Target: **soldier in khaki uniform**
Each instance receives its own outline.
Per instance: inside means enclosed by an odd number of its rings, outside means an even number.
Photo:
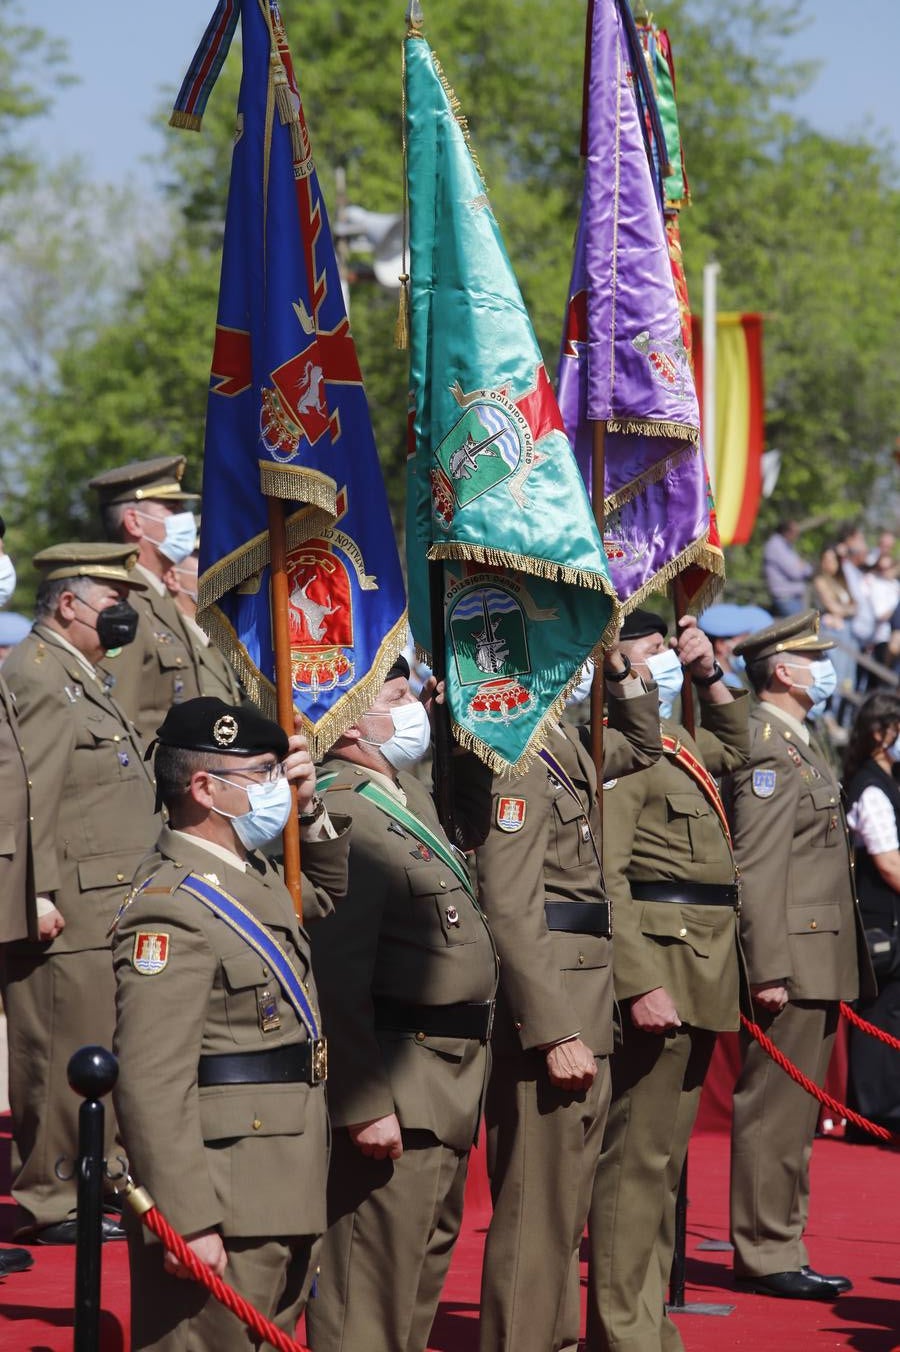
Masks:
[[[169,569],[190,555],[196,544],[196,521],[189,507],[198,497],[180,487],[186,463],[183,456],[170,456],[126,464],[93,477],[89,485],[98,492],[107,537],[138,549],[138,571],[146,589],[136,604],[140,623],[134,644],[107,655],[104,665],[114,679],[114,697],[133,719],[143,740],[150,741],[171,705],[201,695],[216,696],[233,705],[241,701],[238,679],[222,655],[211,649],[208,638],[179,611],[163,580]]]
[[[819,614],[811,610],[759,631],[737,645],[760,701],[752,714],[750,765],[732,775],[727,786],[736,856],[742,873],[741,933],[758,1023],[789,1059],[820,1086],[824,1081],[838,1021],[838,1003],[874,989],[855,899],[850,850],[838,784],[826,759],[811,740],[806,716],[819,712],[836,684],[833,665],[821,655],[834,645],[818,635]],[[803,1235],[808,1212],[810,1155],[818,1111],[817,1101],[793,1083],[754,1041],[743,1039],[743,1067],[735,1092],[732,1134],[731,1221],[735,1276],[759,1293],[791,1298],[830,1300],[851,1285],[845,1277],[821,1275],[810,1268]]]
[[[738,896],[734,861],[714,776],[745,762],[749,696],[728,691],[708,640],[691,617],[682,618],[675,648],[666,645],[667,623],[652,611],[634,610],[623,624],[620,648],[639,672],[658,683],[664,754],[648,771],[604,785],[604,867],[615,914],[614,981],[621,1012],[621,1041],[612,1058],[612,1100],[589,1216],[588,1346],[595,1352],[670,1352],[683,1346],[678,1331],[664,1311],[665,1288],[672,1257],[675,1194],[717,1031],[739,1026],[739,969],[736,936]],[[699,693],[701,726],[694,739],[670,717],[686,668]]]
[[[291,810],[289,781],[296,780],[301,814],[315,791],[315,771],[301,736],[291,738],[250,704],[235,709],[214,698],[200,698],[172,708],[160,730],[155,762],[159,792],[170,817],[115,927],[113,954],[117,990],[116,1049],[121,1067],[114,1097],[130,1168],[198,1258],[292,1337],[313,1277],[316,1237],[324,1230],[327,1153],[325,1061],[307,940],[278,872],[257,847],[281,831]],[[133,1348],[167,1352],[237,1352],[251,1344],[243,1325],[183,1272],[175,1259],[129,1214]],[[346,888],[348,825],[322,815],[303,835],[303,911],[321,915]]]
[[[560,1345],[567,1278],[583,1232],[609,1104],[613,1001],[609,905],[600,869],[600,822],[596,772],[589,752],[571,727],[558,723],[548,738],[545,750],[522,778],[494,777],[490,835],[477,852],[479,896],[497,942],[501,965],[501,987],[492,1045],[494,1060],[485,1109],[493,1209],[482,1274],[480,1345],[483,1352],[554,1352]],[[613,777],[649,767],[660,755],[658,700],[612,649],[605,660],[610,725],[603,738],[604,771]]]
[[[488,1064],[488,1044],[497,976],[495,950],[463,865],[442,829],[429,792],[418,778],[402,771],[426,755],[431,737],[426,708],[409,692],[409,666],[402,657],[390,671],[372,709],[340,738],[321,772],[329,805],[352,816],[349,891],[335,915],[312,927],[312,949],[330,1047],[329,1109],[334,1130],[328,1204],[329,1229],[323,1243],[316,1294],[307,1311],[308,1341],[315,1352],[424,1352],[461,1220],[468,1155],[477,1131]],[[484,834],[489,806],[489,771],[469,754],[453,759],[460,844]]]
[[[75,1241],[76,1180],[56,1177],[56,1160],[76,1155],[78,1102],[66,1083],[65,1068],[70,1054],[86,1043],[110,1044],[114,1017],[114,995],[107,929],[157,826],[152,783],[134,727],[110,694],[98,665],[108,647],[128,642],[137,620],[125,598],[143,585],[132,570],[137,551],[116,544],[56,545],[34,556],[41,575],[34,628],[4,662],[4,675],[17,700],[22,747],[31,784],[31,826],[38,936],[7,946],[3,996],[8,1019],[10,1086],[14,1144],[12,1193],[21,1207],[22,1234],[50,1244]],[[107,1238],[122,1234],[111,1217],[103,1218]],[[107,1113],[107,1146],[112,1147],[116,1120]]]

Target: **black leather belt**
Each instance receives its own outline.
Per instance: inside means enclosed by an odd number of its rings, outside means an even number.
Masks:
[[[198,1087],[227,1085],[282,1083],[303,1083],[314,1085],[327,1079],[327,1043],[323,1037],[313,1042],[305,1042],[261,1052],[201,1056],[198,1065]]]
[[[736,884],[681,883],[659,881],[661,882],[631,882],[631,892],[633,899],[687,905],[708,905],[739,910],[740,906],[739,888]]]
[[[379,996],[374,999],[375,1027],[381,1031],[410,1032],[422,1037],[426,1036],[471,1039],[485,1043],[489,1040],[493,1024],[494,1002],[463,1002],[445,1005],[417,1005]]]
[[[611,937],[610,922],[610,907],[608,901],[595,902],[549,901],[544,908],[548,930],[586,934],[592,934],[607,938]]]

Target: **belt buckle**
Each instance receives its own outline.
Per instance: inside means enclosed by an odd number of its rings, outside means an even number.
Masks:
[[[311,1058],[312,1084],[315,1085],[326,1081],[328,1072],[328,1058],[327,1039],[323,1037],[314,1040],[311,1045]]]

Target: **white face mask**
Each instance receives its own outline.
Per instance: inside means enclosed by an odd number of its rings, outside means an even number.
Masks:
[[[421,702],[417,701],[396,706],[389,711],[394,728],[393,734],[384,742],[378,743],[366,738],[360,740],[379,747],[382,754],[396,770],[401,770],[422,760],[428,751],[431,739],[431,729],[427,713]]]
[[[231,820],[239,839],[247,850],[253,850],[274,839],[283,831],[291,811],[292,801],[290,784],[283,775],[273,782],[261,784],[252,783],[245,786],[250,808],[245,814],[230,814],[218,808],[212,809],[218,814]],[[234,788],[230,780],[226,780],[210,772],[212,777]]]
[[[683,668],[676,653],[672,648],[660,653],[654,654],[645,659],[645,663],[658,687],[660,714],[661,718],[670,718],[675,700],[680,694],[683,684]]]
[[[12,598],[16,585],[16,572],[11,558],[5,553],[0,556],[0,608],[4,608]]]
[[[169,515],[162,522],[164,529],[164,537],[162,541],[154,541],[155,547],[164,558],[176,565],[182,563],[193,551],[196,545],[197,533],[196,521],[193,513],[188,510]],[[137,512],[146,519],[160,522],[160,518],[151,516],[149,513]]]

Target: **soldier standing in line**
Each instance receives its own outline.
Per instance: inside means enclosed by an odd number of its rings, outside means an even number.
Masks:
[[[120,652],[108,653],[104,664],[115,680],[114,697],[133,719],[144,742],[151,740],[171,705],[204,694],[214,695],[236,705],[241,697],[238,680],[226,663],[217,676],[205,660],[207,645],[190,629],[162,580],[170,566],[182,562],[196,547],[197,524],[189,505],[199,496],[182,490],[181,483],[186,464],[184,456],[168,456],[127,464],[94,476],[89,485],[98,492],[106,536],[138,550],[138,574],[146,587],[136,605],[140,621],[135,642]]]
[[[408,771],[427,755],[431,735],[427,707],[409,691],[409,666],[401,656],[392,667],[372,708],[341,736],[319,773],[330,805],[352,817],[349,890],[335,915],[312,927],[312,951],[330,1045],[329,1108],[333,1130],[328,1206],[329,1229],[323,1242],[317,1292],[307,1311],[308,1342],[319,1352],[424,1352],[461,1221],[468,1158],[480,1118],[497,976],[496,952],[462,860],[440,824],[428,788]],[[458,843],[467,845],[487,832],[490,773],[473,755],[454,757]],[[434,690],[433,677],[424,687],[427,700]]]
[[[665,1288],[672,1260],[675,1198],[704,1079],[719,1030],[736,1030],[739,1016],[738,891],[735,864],[723,808],[713,776],[743,764],[748,753],[748,695],[729,692],[708,639],[692,616],[681,619],[674,646],[667,645],[665,619],[639,608],[627,616],[621,634],[621,649],[641,675],[658,683],[663,755],[649,770],[605,785],[603,859],[616,919],[613,965],[616,994],[621,1010],[621,1040],[612,1058],[612,1100],[590,1209],[587,1345],[596,1352],[672,1352],[683,1347],[678,1329],[665,1312]],[[694,738],[670,716],[680,693],[684,670],[689,671],[699,696],[701,726]]]
[[[494,777],[490,835],[477,852],[479,896],[496,940],[501,964],[501,987],[492,1045],[494,1059],[485,1108],[493,1214],[488,1234],[482,1278],[480,1340],[482,1352],[552,1352],[561,1346],[567,1280],[583,1232],[609,1104],[613,1019],[610,906],[602,877],[597,775],[590,754],[571,727],[556,724],[543,751],[522,778]],[[610,776],[627,775],[651,765],[661,753],[656,689],[646,687],[615,647],[604,658],[610,725],[603,738],[604,772]]]
[[[315,1273],[317,1238],[324,1228],[328,1146],[325,1083],[327,1065],[306,937],[278,871],[258,848],[281,832],[291,810],[290,781],[297,782],[299,812],[305,813],[315,792],[315,771],[302,736],[289,737],[250,703],[236,708],[206,696],[172,707],[160,729],[155,761],[158,792],[170,815],[152,854],[140,868],[137,885],[117,918],[113,939],[117,1007],[115,1046],[121,1068],[113,1097],[131,1169],[199,1259],[292,1337]],[[129,1212],[127,1221],[132,1289],[132,1346],[157,1352],[240,1352],[252,1339],[239,1320],[186,1275],[177,1261]],[[348,824],[322,814],[302,832],[303,914],[325,914],[346,888]]]
[[[9,1034],[9,1084],[13,1131],[13,1196],[21,1208],[20,1234],[38,1243],[72,1243],[75,1239],[76,1178],[59,1179],[56,1162],[76,1156],[78,1101],[65,1080],[65,1065],[73,1052],[87,1043],[110,1045],[114,1019],[114,987],[109,952],[108,927],[156,828],[152,782],[143,760],[143,747],[130,720],[111,695],[99,664],[109,648],[123,647],[133,639],[138,616],[126,598],[144,586],[135,573],[136,550],[124,545],[94,544],[55,545],[34,556],[41,574],[34,629],[6,659],[3,673],[16,699],[31,798],[31,833],[37,932],[6,947],[3,992]],[[116,1217],[103,1216],[105,1238],[123,1237]],[[106,1114],[106,1147],[111,1152],[115,1135],[114,1113]]]
[[[757,1021],[784,1054],[820,1087],[824,1082],[837,1027],[839,1002],[875,991],[855,898],[850,848],[839,786],[827,761],[811,740],[806,718],[821,712],[837,684],[834,666],[822,654],[834,644],[819,636],[819,614],[807,610],[751,635],[736,646],[760,701],[751,715],[750,764],[731,775],[727,787],[736,856],[742,875],[741,934]],[[808,1213],[810,1156],[818,1112],[817,1101],[773,1063],[757,1043],[742,1036],[743,1067],[735,1090],[731,1158],[731,1227],[736,1279],[757,1293],[789,1298],[830,1300],[852,1285],[846,1277],[822,1275],[810,1268],[803,1236]]]

